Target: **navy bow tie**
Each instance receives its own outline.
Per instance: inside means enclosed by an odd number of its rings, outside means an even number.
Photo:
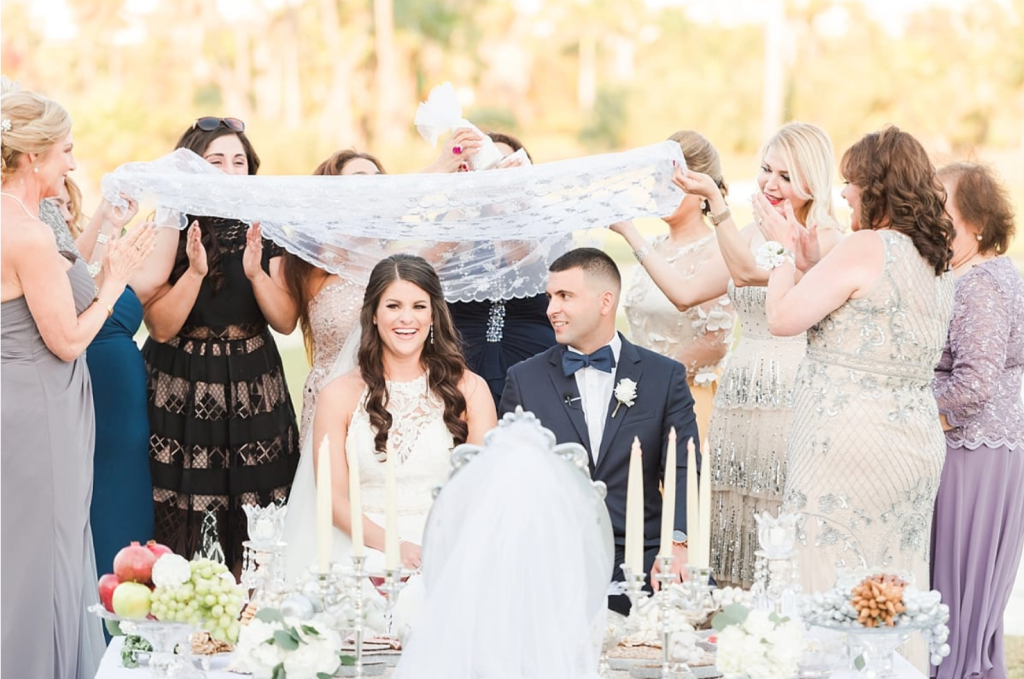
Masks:
[[[590,366],[610,374],[615,366],[614,354],[610,346],[607,345],[588,355],[569,350],[564,352],[562,358],[562,368],[566,377],[571,376],[580,369]]]

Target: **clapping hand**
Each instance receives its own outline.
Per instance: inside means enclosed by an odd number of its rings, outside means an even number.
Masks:
[[[262,234],[261,227],[259,222],[254,222],[247,231],[246,236],[246,243],[243,255],[243,266],[246,277],[250,280],[256,279],[262,272]]]
[[[206,250],[202,243],[201,232],[198,222],[194,221],[190,226],[187,233],[186,252],[189,262],[189,270],[201,278],[205,276],[208,272],[208,263]]]
[[[103,271],[105,278],[126,285],[130,279],[152,252],[156,245],[156,235],[155,224],[147,222],[122,237],[112,237],[107,246],[106,256],[103,263]]]
[[[811,222],[806,227],[799,222],[788,199],[783,202],[785,217],[781,216],[762,193],[755,193],[752,197],[752,204],[757,225],[766,240],[779,242],[786,248],[794,253],[796,268],[805,273],[818,262],[821,256],[816,223]]]

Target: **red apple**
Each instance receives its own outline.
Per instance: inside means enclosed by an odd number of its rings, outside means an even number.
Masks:
[[[98,583],[99,598],[105,609],[111,612],[114,612],[112,601],[114,591],[121,582],[116,575],[108,573],[100,577]]]
[[[134,582],[123,582],[115,588],[112,599],[113,609],[117,615],[127,619],[138,620],[146,619],[150,611],[151,593],[146,585]]]
[[[133,541],[130,545],[120,550],[115,557],[113,563],[114,573],[123,583],[128,582],[146,583],[150,581],[152,568],[156,560],[154,553],[147,548],[140,545],[138,541]]]
[[[173,551],[165,545],[158,543],[154,540],[149,540],[146,544],[146,546],[154,555],[158,559],[165,554],[173,554]]]

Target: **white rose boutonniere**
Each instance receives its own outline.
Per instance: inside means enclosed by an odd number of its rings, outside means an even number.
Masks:
[[[614,390],[614,396],[618,402],[613,412],[611,418],[615,417],[620,407],[624,405],[628,408],[634,405],[637,394],[637,383],[631,379],[623,378],[616,386]]]

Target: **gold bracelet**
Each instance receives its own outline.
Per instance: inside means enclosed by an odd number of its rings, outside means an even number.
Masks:
[[[101,297],[97,295],[94,299],[92,303],[98,303],[106,308],[107,316],[108,318],[112,316],[114,310],[112,306],[106,303]]]

